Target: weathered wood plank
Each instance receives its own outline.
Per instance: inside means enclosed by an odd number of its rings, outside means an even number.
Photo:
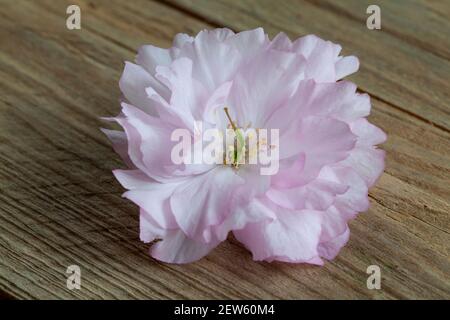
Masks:
[[[379,5],[381,12],[382,30],[394,36],[411,45],[432,53],[447,60],[450,60],[450,23],[447,22],[450,15],[450,5],[444,1],[412,0],[349,0],[343,1],[321,0],[315,2],[326,9],[338,12],[348,16],[350,18],[364,23],[369,15],[365,13],[369,5]]]
[[[345,54],[354,54],[360,58],[361,65],[360,72],[351,77],[361,89],[402,109],[410,112],[446,130],[450,130],[450,110],[449,106],[450,96],[450,62],[420,47],[415,46],[390,32],[366,29],[366,21],[362,17],[366,12],[358,13],[343,0],[340,5],[326,6],[328,2],[299,0],[274,1],[266,0],[253,1],[249,0],[240,1],[226,0],[211,1],[203,0],[168,0],[171,5],[193,11],[197,14],[212,19],[218,25],[224,25],[236,30],[241,30],[261,26],[273,36],[282,30],[293,38],[303,35],[313,33],[321,37],[342,44]],[[443,29],[448,29],[448,20],[441,20]],[[415,23],[412,16],[409,23]],[[382,12],[389,11],[386,7]],[[431,28],[433,24],[426,27]]]
[[[110,172],[122,164],[98,129],[103,124],[97,117],[117,114],[119,93],[117,83],[124,60],[132,60],[138,46],[144,42],[167,46],[176,32],[194,32],[211,25],[168,6],[148,1],[46,1],[18,1],[6,3],[0,16],[0,183],[0,291],[17,298],[95,298],[349,298],[450,298],[449,274],[450,230],[448,215],[450,209],[448,183],[450,179],[450,134],[375,98],[371,120],[389,133],[389,140],[384,146],[388,153],[386,173],[371,192],[371,209],[351,222],[352,236],[348,245],[337,258],[323,267],[253,262],[248,252],[232,238],[199,262],[183,266],[162,264],[147,257],[148,246],[138,240],[137,208],[119,196],[123,191]],[[83,16],[82,31],[65,30],[65,7],[73,2],[80,4]],[[73,263],[82,268],[82,290],[67,291],[65,269]],[[366,289],[366,267],[378,263],[383,274],[382,291]]]

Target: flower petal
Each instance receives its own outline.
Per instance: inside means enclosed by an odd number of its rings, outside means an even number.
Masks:
[[[365,94],[356,94],[356,85],[347,81],[341,81],[337,83],[318,83],[312,80],[301,81],[296,92],[287,102],[279,112],[272,117],[269,122],[273,125],[282,121],[282,116],[286,119],[294,119],[300,117],[317,116],[324,117],[328,117],[347,122],[351,122],[363,117],[369,115],[371,107],[369,96]]]
[[[207,101],[207,93],[202,84],[193,77],[192,70],[192,60],[185,58],[179,58],[172,63],[169,67],[159,66],[155,69],[157,70],[156,78],[165,84],[171,91],[170,104],[171,106],[191,113],[195,119],[202,119],[203,111]]]
[[[324,180],[316,179],[305,185],[286,189],[270,188],[266,194],[270,200],[282,207],[294,210],[308,209],[319,210],[325,210],[332,205],[335,200],[336,195],[345,193],[348,189],[347,185]]]
[[[235,48],[226,44],[218,39],[219,34],[204,30],[197,34],[194,41],[189,45],[185,45],[180,55],[189,59],[193,62],[192,71],[193,79],[199,79],[208,92],[212,92],[225,82],[230,81],[235,73],[241,61],[240,53]]]
[[[348,241],[350,236],[350,231],[348,227],[347,227],[343,233],[332,239],[326,242],[321,242],[318,247],[318,251],[321,257],[322,257],[328,260],[331,260],[335,258],[339,252],[345,245]]]
[[[212,226],[217,225],[224,221],[230,213],[229,207],[233,199],[235,189],[244,183],[243,179],[234,173],[234,170],[230,167],[216,167],[216,168],[204,174],[193,177],[178,187],[170,199],[170,204],[176,220],[181,229],[191,238],[207,242],[211,241],[209,231],[206,230]]]
[[[132,161],[129,156],[128,151],[128,144],[127,137],[125,133],[125,132],[115,130],[111,130],[102,128],[101,130],[108,138],[112,143],[114,151],[118,154],[129,168],[135,168],[135,167]]]
[[[174,56],[169,49],[165,49],[161,48],[151,45],[143,45],[138,49],[138,53],[136,58],[136,62],[147,70],[151,75],[155,75],[155,70],[157,66],[168,66],[172,63]]]
[[[242,229],[233,232],[237,240],[243,243],[253,254],[253,260],[279,260],[293,262],[307,262],[318,257],[317,247],[320,239],[322,214],[320,212],[311,210],[293,211],[272,205],[266,201],[262,202],[258,204],[266,209],[264,210],[271,210],[278,219],[268,220],[248,225]]]
[[[145,210],[160,227],[164,229],[171,229],[178,228],[178,225],[171,210],[169,200],[172,195],[179,184],[177,183],[166,183],[162,184],[158,183],[148,183],[145,189],[136,189],[125,192],[123,196],[134,202],[140,207]]]
[[[164,262],[170,263],[181,264],[197,261],[205,256],[220,243],[217,241],[206,243],[198,242],[188,237],[181,231],[168,231],[163,240],[159,241],[152,246],[150,250],[150,255],[154,258]]]
[[[266,122],[275,111],[284,104],[296,88],[299,82],[303,77],[303,72],[305,65],[305,61],[303,57],[297,54],[273,50],[264,51],[253,58],[252,61],[241,68],[239,74],[234,78],[229,100],[230,112],[234,118],[239,119],[239,126],[244,127],[250,123],[253,128],[267,128]]]
[[[354,169],[366,183],[368,187],[373,186],[379,177],[380,177],[384,170],[385,165],[384,163],[385,155],[385,151],[374,147],[356,147],[351,153],[349,157],[342,162],[342,165],[350,167]]]
[[[357,145],[366,146],[373,146],[385,142],[387,137],[385,133],[381,129],[370,123],[364,118],[357,120],[350,124],[352,132],[358,136]]]
[[[140,66],[126,61],[125,67],[119,82],[120,88],[124,96],[131,104],[149,114],[155,116],[156,114],[154,109],[153,102],[147,95],[146,90],[147,87],[151,87],[160,94],[164,98],[168,98],[168,91],[156,79]]]
[[[118,170],[113,170],[113,174],[123,187],[130,190],[135,189],[145,189],[150,184],[156,182],[146,175],[143,171],[139,170],[124,170],[116,169]]]
[[[353,56],[345,56],[347,57],[342,57],[337,61],[335,65],[336,69],[336,81],[356,72],[359,68],[359,60],[357,57]]]
[[[310,181],[317,176],[321,169],[326,165],[338,162],[348,157],[356,142],[356,137],[351,131],[349,126],[344,122],[330,118],[314,117],[308,117],[298,121],[296,129],[284,134],[280,139],[280,148],[285,156],[301,153],[305,154],[305,160],[304,167],[301,173],[297,177],[297,185],[304,184]],[[289,148],[283,148],[283,141],[297,141],[296,146],[292,146],[292,144],[288,144]]]

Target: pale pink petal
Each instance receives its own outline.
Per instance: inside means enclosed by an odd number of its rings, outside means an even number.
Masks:
[[[323,212],[322,230],[320,238],[320,242],[327,242],[341,234],[348,228],[347,223],[348,219],[342,215],[339,211],[335,206],[330,206],[327,210]]]
[[[306,77],[310,79],[313,79],[318,82],[333,82],[338,80],[357,71],[359,67],[359,62],[357,58],[353,56],[342,57],[338,55],[341,51],[341,46],[329,41],[325,41],[314,35],[308,35],[295,40],[289,51],[297,52],[305,56],[308,62]]]
[[[115,130],[111,130],[102,128],[101,130],[108,138],[112,143],[114,151],[118,154],[129,168],[135,168],[135,167],[132,161],[129,156],[128,151],[128,144],[127,137],[125,133],[125,132]]]
[[[280,32],[273,38],[270,44],[270,48],[272,49],[284,51],[292,51],[292,42],[289,38],[284,32]]]
[[[154,107],[159,117],[162,122],[166,123],[178,128],[183,128],[188,130],[193,131],[193,124],[195,120],[191,110],[187,108],[182,108],[171,105],[160,96],[160,95],[150,87],[146,89],[147,96],[155,102]]]
[[[185,112],[189,112],[197,119],[201,119],[208,97],[204,87],[200,82],[193,78],[192,71],[192,61],[186,58],[179,58],[172,63],[169,67],[159,66],[156,69],[157,73],[156,78],[162,82],[171,90],[170,105],[175,108],[183,110]]]
[[[335,64],[334,45],[330,42],[319,42],[314,49],[310,55],[307,59],[308,63],[306,69],[306,78],[314,79],[318,82],[331,82],[336,80]]]
[[[171,210],[170,203],[170,198],[174,193],[174,192],[179,185],[179,183],[166,183],[162,184],[155,182],[157,183],[149,183],[145,189],[136,189],[125,192],[123,196],[134,202],[140,207],[145,210],[160,227],[164,229],[170,229],[179,228]]]
[[[337,195],[333,205],[338,209],[341,216],[346,220],[353,218],[357,212],[363,212],[369,209],[369,203],[367,195],[368,193],[368,189],[364,180],[352,168],[343,166],[339,163],[326,169],[331,171],[336,178],[336,182],[348,185],[348,190],[343,194]],[[319,177],[324,177],[323,169]]]
[[[175,142],[171,142],[170,138],[173,128],[144,113],[138,109],[126,104],[122,104],[122,110],[126,117],[125,119],[121,119],[119,123],[124,127],[128,137],[128,140],[137,143],[129,144],[129,150],[130,156],[135,164],[148,175],[154,179],[163,182],[172,179],[173,163],[171,159],[171,149],[168,149],[167,146],[173,146]],[[138,165],[133,159],[139,159]]]
[[[234,190],[245,182],[242,178],[235,174],[234,170],[230,167],[218,167],[208,172],[194,177],[179,186],[171,197],[170,202],[171,208],[176,220],[180,227],[190,238],[194,238],[200,241],[209,242],[211,238],[209,232],[204,232],[210,227],[219,224],[225,220],[230,213],[229,207],[234,195]]]
[[[318,43],[324,42],[326,42],[315,35],[307,35],[297,39],[294,41],[292,50],[302,54],[305,58],[309,58],[312,54],[316,47]]]
[[[218,28],[211,31],[210,32],[216,37],[218,41],[222,42],[235,35],[235,34],[231,29],[227,28]]]
[[[140,240],[146,243],[149,243],[155,240],[160,239],[166,235],[167,231],[159,226],[151,217],[151,216],[142,209],[140,209],[140,216],[139,220],[140,228]]]
[[[113,174],[123,187],[130,190],[133,189],[144,189],[150,184],[156,182],[148,176],[141,170],[124,170],[116,169],[118,170],[113,170]]]
[[[356,72],[359,68],[359,60],[357,57],[353,56],[345,56],[347,57],[342,57],[337,61],[335,65],[336,69],[336,81]]]
[[[175,35],[173,43],[173,46],[178,48],[181,49],[186,44],[192,43],[194,41],[194,37],[191,36],[183,33],[179,33]]]
[[[349,126],[344,122],[330,118],[312,117],[307,117],[298,123],[298,128],[280,139],[280,147],[283,151],[283,141],[297,141],[297,147],[288,148],[291,154],[302,153],[305,155],[305,162],[303,172],[296,177],[298,180],[298,185],[307,183],[317,176],[323,166],[340,161],[348,157],[356,142],[356,137],[351,131]]]
[[[188,58],[193,61],[192,72],[193,79],[199,79],[203,85],[209,92],[213,91],[225,82],[229,81],[235,73],[241,61],[240,55],[236,48],[226,44],[218,39],[215,33],[204,30],[197,35],[192,43],[184,46],[180,56]]]
[[[241,229],[247,224],[264,220],[268,218],[274,218],[271,212],[264,210],[260,210],[262,207],[248,207],[249,200],[258,197],[263,196],[270,187],[271,177],[267,175],[260,175],[258,166],[245,166],[236,171],[236,174],[243,180],[242,183],[234,186],[233,195],[233,200],[228,203],[230,210],[230,212],[225,219],[219,224],[214,226],[208,231],[210,235],[222,241],[226,239],[229,231]]]
[[[232,85],[231,81],[224,83],[215,90],[208,100],[203,114],[203,119],[211,123],[215,124],[221,121],[221,115],[218,113],[224,113],[223,108],[227,105],[227,101],[230,91]]]
[[[313,79],[318,82],[334,82],[336,78],[335,62],[340,51],[341,47],[329,41],[325,41],[314,35],[309,35],[296,40],[293,44],[292,50],[301,54],[307,59],[306,78],[309,79]]]
[[[370,113],[370,100],[368,95],[355,93],[357,88],[353,83],[346,81],[341,81],[337,83],[317,83],[312,80],[307,81],[302,81],[294,95],[289,100],[279,113],[293,118],[294,120],[297,115],[302,117],[313,116],[331,117],[341,121],[350,122],[366,116]],[[277,119],[271,119],[272,122]]]
[[[124,117],[119,117],[115,119],[117,123],[121,125],[124,130],[127,137],[128,143],[128,155],[130,160],[132,164],[131,168],[135,167],[145,172],[146,168],[143,162],[143,155],[140,149],[141,140],[141,136],[140,136],[138,131],[131,125],[129,123]]]
[[[151,45],[144,45],[139,48],[138,53],[136,57],[136,62],[147,70],[151,75],[155,75],[155,70],[157,66],[168,66],[172,63],[174,56],[169,49],[165,49],[161,48]]]
[[[151,115],[156,115],[153,105],[153,101],[149,99],[146,93],[146,87],[153,87],[162,97],[167,97],[168,93],[166,89],[152,76],[140,66],[129,62],[126,62],[124,70],[119,82],[120,88],[126,100],[136,107]]]
[[[348,227],[347,227],[343,233],[332,239],[326,242],[320,243],[318,247],[318,251],[321,257],[322,257],[328,260],[331,260],[335,258],[343,246],[345,246],[349,239],[350,235],[350,231]]]
[[[252,252],[254,260],[278,260],[301,263],[302,262],[307,262],[318,257],[317,247],[320,239],[322,215],[320,211],[305,210],[299,211],[294,211],[263,203],[267,210],[271,210],[278,219],[267,220],[258,223],[248,224],[242,229],[233,232],[237,240],[241,242]]]
[[[387,137],[385,133],[381,129],[370,123],[364,118],[357,120],[350,124],[352,132],[358,136],[358,140],[357,145],[366,146],[373,146],[385,142]]]
[[[231,36],[226,39],[225,43],[236,49],[240,56],[241,62],[240,60],[241,65],[247,63],[258,52],[267,47],[268,47],[269,43],[268,37],[262,28],[255,28],[257,29],[243,31]]]
[[[342,162],[342,165],[348,166],[354,169],[366,183],[368,187],[374,185],[377,180],[383,172],[385,166],[384,161],[385,155],[385,151],[374,147],[356,147],[352,152],[349,157]]]
[[[230,107],[230,112],[234,118],[239,119],[239,126],[244,127],[248,124],[255,128],[267,128],[266,122],[275,111],[284,104],[296,88],[299,82],[303,77],[303,72],[305,65],[305,60],[301,55],[273,50],[268,50],[254,57],[252,61],[241,68],[239,74],[235,77],[228,102]]]
[[[280,171],[275,175],[271,176],[271,185],[276,188],[292,188],[298,186],[299,184],[297,177],[299,175],[303,172],[305,163],[305,153],[301,153],[293,157],[294,159],[289,166],[280,169]]]
[[[163,240],[159,241],[152,246],[150,250],[150,255],[154,258],[164,262],[170,263],[181,264],[197,261],[205,256],[220,243],[218,241],[214,241],[207,243],[199,242],[187,237],[182,231],[168,231]]]
[[[277,188],[272,188],[267,191],[266,196],[273,202],[285,208],[296,210],[306,209],[319,210],[325,210],[333,204],[337,195],[345,193],[349,187],[343,184],[318,179],[315,180],[305,185],[292,188],[285,188],[281,189]]]

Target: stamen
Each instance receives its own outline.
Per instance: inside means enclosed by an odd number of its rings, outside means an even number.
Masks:
[[[237,128],[233,121],[232,120],[230,114],[229,116],[228,108],[226,107],[224,107],[224,110],[229,121],[231,126],[232,126],[233,130],[235,130],[236,132]]]
[[[235,124],[231,118],[227,107],[224,107],[224,110],[231,126],[234,131],[236,135],[237,140],[234,141],[234,145],[233,158],[232,164],[236,169],[239,167],[239,163],[242,153],[243,150],[245,150],[245,141],[240,130]],[[226,161],[224,161],[225,163],[226,165]]]

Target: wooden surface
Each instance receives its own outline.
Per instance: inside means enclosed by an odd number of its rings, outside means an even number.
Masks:
[[[77,299],[194,298],[374,298],[379,299],[450,298],[450,78],[450,2],[445,0],[364,1],[358,0],[239,1],[177,0],[159,3],[148,0],[110,1],[0,0],[0,297],[21,298]],[[340,43],[345,54],[356,54],[360,59],[361,71],[349,78],[372,97],[373,111],[369,119],[388,133],[388,141],[382,146],[387,152],[387,169],[370,193],[371,209],[351,222],[351,239],[338,257],[323,267],[253,262],[250,254],[232,237],[199,262],[182,266],[159,263],[147,255],[148,245],[139,242],[137,207],[120,197],[123,190],[112,176],[111,169],[124,166],[98,128],[105,125],[98,117],[116,115],[119,110],[118,80],[125,60],[133,60],[138,46],[145,43],[168,47],[177,32],[195,33],[204,28],[212,28],[225,25],[236,31],[261,26],[272,36],[282,30],[293,38],[310,33]],[[65,28],[66,6],[73,3],[80,5],[82,14],[82,29],[70,31]],[[371,31],[365,26],[367,4],[380,4],[383,30]],[[73,264],[80,265],[82,273],[81,291],[66,289],[66,268]],[[374,264],[380,266],[382,274],[382,290],[368,290],[366,268]]]

